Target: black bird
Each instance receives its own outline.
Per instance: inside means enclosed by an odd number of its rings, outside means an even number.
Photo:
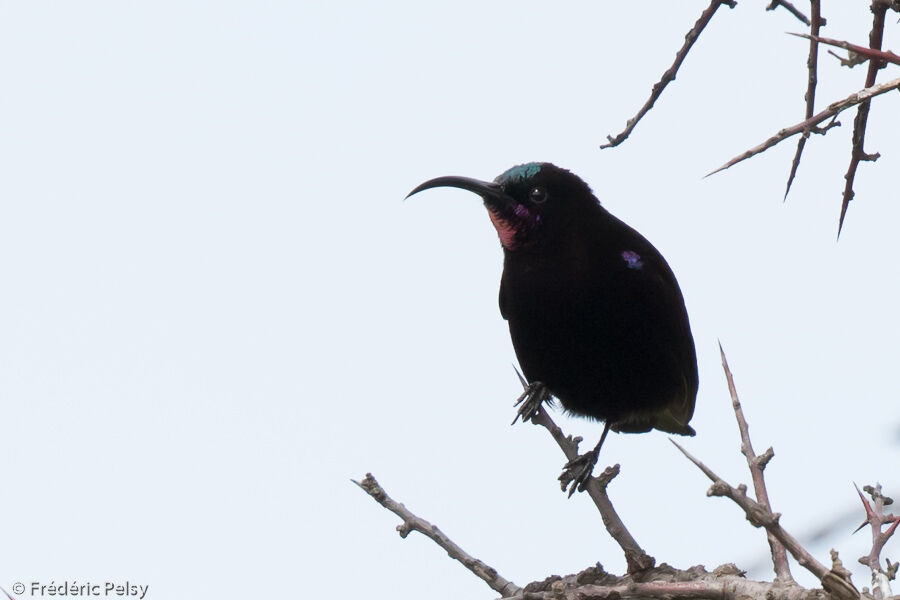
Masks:
[[[654,429],[682,435],[696,434],[688,424],[693,414],[698,385],[697,360],[687,312],[677,280],[663,257],[644,237],[604,209],[587,184],[575,174],[549,163],[528,163],[508,169],[491,183],[464,177],[449,176],[432,179],[416,187],[409,196],[430,188],[450,186],[480,194],[504,250],[504,265],[499,294],[500,313],[508,322],[515,352],[528,383],[520,413],[525,421],[537,412],[542,402],[556,396],[568,413],[606,422],[600,441],[592,451],[567,464],[561,479],[563,488],[584,489],[608,431],[639,433]]]

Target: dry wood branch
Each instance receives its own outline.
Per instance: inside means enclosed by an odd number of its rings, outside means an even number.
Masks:
[[[874,161],[879,158],[879,154],[867,154],[864,150],[865,135],[871,102],[867,100],[859,104],[854,124],[854,129],[852,137],[852,145],[851,158],[845,178],[845,184],[839,221],[838,234],[839,238],[849,204],[855,194],[853,187],[857,169],[861,161]],[[874,50],[881,50],[887,6],[873,0],[871,7],[873,14],[873,24],[870,33],[870,48]],[[870,60],[866,80],[866,88],[874,86],[878,70],[885,65],[879,60]]]
[[[820,0],[810,0],[811,9],[810,36],[809,52],[807,62],[808,75],[807,90],[805,96],[806,107],[805,118],[810,119],[814,113],[815,96],[817,81],[818,33],[825,20],[821,19]],[[798,141],[785,191],[784,199],[786,199],[797,172],[804,148],[810,132],[804,131]]]
[[[367,473],[362,482],[352,481],[356,484],[383,506],[400,517],[404,522],[396,528],[403,539],[412,531],[418,531],[433,541],[446,551],[450,557],[460,562],[468,569],[504,597],[512,596],[520,593],[522,589],[499,575],[496,570],[470,555],[463,550],[434,525],[410,512],[404,505],[392,500],[371,474]]]
[[[619,472],[619,464],[608,468],[599,476],[591,477],[587,485],[586,490],[600,512],[605,527],[624,552],[628,573],[637,573],[652,568],[656,560],[642,549],[627,529],[610,501],[606,489],[609,483]],[[580,439],[565,435],[552,419],[544,408],[540,407],[537,413],[531,420],[535,425],[541,425],[548,430],[569,461],[578,457],[578,446]]]
[[[767,11],[775,10],[778,6],[782,6],[803,23],[809,26],[811,21],[802,12],[789,2],[785,0],[772,0],[766,8]]]
[[[706,8],[685,37],[685,42],[677,53],[673,63],[663,74],[659,82],[654,85],[649,98],[633,118],[627,121],[625,130],[615,136],[607,135],[608,143],[601,145],[601,149],[615,147],[627,139],[639,121],[648,113],[669,83],[675,79],[678,70],[695,42],[720,6],[724,4],[733,9],[737,2],[733,0],[711,0],[710,5]]]
[[[724,351],[720,342],[719,347],[723,367],[726,377],[733,407],[741,435],[741,450],[747,461],[754,487],[756,498],[760,505],[771,513],[771,508],[764,476],[764,469],[774,454],[771,446],[764,454],[757,456],[754,452],[750,438],[748,424],[744,416],[732,374],[729,367]],[[767,530],[767,535],[777,581],[788,582],[793,581],[790,571],[785,548],[771,532]]]
[[[884,546],[895,532],[900,521],[900,516],[886,515],[884,511],[884,507],[893,503],[892,499],[883,495],[880,483],[875,486],[864,486],[864,490],[872,497],[875,506],[867,500],[858,487],[856,488],[865,509],[867,519],[863,526],[868,523],[872,530],[872,547],[869,554],[858,559],[860,563],[867,566],[871,570],[873,588],[880,593],[880,597],[886,599],[892,595],[889,582],[896,576],[898,565],[887,560],[886,569],[881,567],[880,556]],[[882,526],[891,523],[887,530],[882,531]]]
[[[833,121],[820,130],[815,127],[827,119],[836,117],[838,114],[851,107],[866,102],[874,97],[896,89],[900,88],[900,78],[866,88],[830,105],[812,117],[792,126],[783,129],[762,143],[750,149],[730,160],[720,167],[708,173],[705,177],[721,172],[776,145],[782,141],[805,131],[810,131],[816,133],[822,133],[831,127],[836,126],[837,122]]]
[[[515,596],[512,600],[609,600],[632,599],[685,600],[691,599],[730,600],[742,598],[777,598],[781,600],[825,600],[825,595],[821,589],[808,590],[797,585],[754,581],[745,579],[742,572],[732,565],[724,565],[717,568],[710,574],[701,565],[684,571],[674,569],[667,565],[661,565],[644,574],[638,582],[632,576],[618,577],[605,573],[599,565],[585,570],[580,573],[564,577],[552,576],[543,581],[528,584],[520,595]]]

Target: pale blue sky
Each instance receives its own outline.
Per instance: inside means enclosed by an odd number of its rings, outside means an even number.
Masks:
[[[518,388],[508,334],[496,306],[502,250],[477,198],[459,190],[436,190],[403,203],[405,193],[427,178],[452,174],[489,179],[515,163],[552,161],[583,176],[609,210],[645,234],[666,255],[684,290],[698,350],[702,384],[688,449],[735,484],[748,481],[715,341],[727,350],[758,450],[775,445],[769,491],[786,527],[800,535],[857,503],[851,482],[897,485],[898,247],[896,93],[879,99],[872,113],[866,149],[884,155],[876,165],[862,164],[842,240],[834,242],[853,113],[844,114],[841,128],[811,140],[788,204],[781,201],[794,141],[709,180],[701,175],[804,115],[806,42],[782,34],[803,29],[788,15],[748,1],[721,11],[657,106],[620,149],[597,149],[641,105],[706,2],[652,4],[596,3],[271,2],[0,2],[0,272],[0,403],[3,421],[1,586],[34,581],[129,581],[150,586],[148,599],[274,597],[342,594],[400,598],[491,598],[495,594],[423,537],[398,538],[395,519],[349,482],[371,470],[392,495],[518,584],[600,563],[615,572],[625,564],[587,498],[564,499],[555,481],[564,458],[544,431],[510,424]],[[659,434],[610,437],[599,461],[623,464],[610,495],[647,552],[676,566],[757,565],[766,542],[726,500],[705,498],[708,482]],[[825,3],[828,36],[865,42],[870,14],[862,3]],[[819,106],[860,89],[865,72],[841,70],[823,52]],[[851,567],[870,538],[847,531],[814,548],[821,561],[833,545]],[[563,429],[595,443],[601,426],[560,416]]]

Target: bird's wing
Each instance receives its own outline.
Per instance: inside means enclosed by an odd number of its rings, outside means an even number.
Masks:
[[[698,384],[695,351],[687,313],[675,276],[661,254],[648,242],[636,233],[621,241],[622,248],[610,255],[606,265],[608,277],[604,284],[615,288],[618,292],[611,296],[614,307],[612,312],[619,317],[618,322],[624,329],[620,335],[636,335],[645,340],[656,340],[656,349],[653,353],[655,365],[646,365],[650,369],[669,373],[672,395],[664,407],[653,412],[647,423],[633,423],[643,428],[649,425],[661,430],[686,435],[694,435],[688,424],[693,414]]]

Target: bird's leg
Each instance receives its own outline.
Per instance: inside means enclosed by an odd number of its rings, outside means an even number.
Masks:
[[[564,467],[563,473],[558,478],[561,484],[561,488],[564,493],[569,486],[568,496],[571,497],[575,491],[584,491],[592,475],[592,471],[598,459],[600,450],[610,429],[610,421],[607,421],[599,441],[594,449],[571,460]]]
[[[514,405],[518,407],[517,413],[512,423],[514,425],[521,416],[523,422],[527,422],[536,416],[543,403],[551,400],[551,394],[548,388],[542,382],[534,382],[528,383],[517,369],[515,370],[524,389],[523,393],[519,396]]]

